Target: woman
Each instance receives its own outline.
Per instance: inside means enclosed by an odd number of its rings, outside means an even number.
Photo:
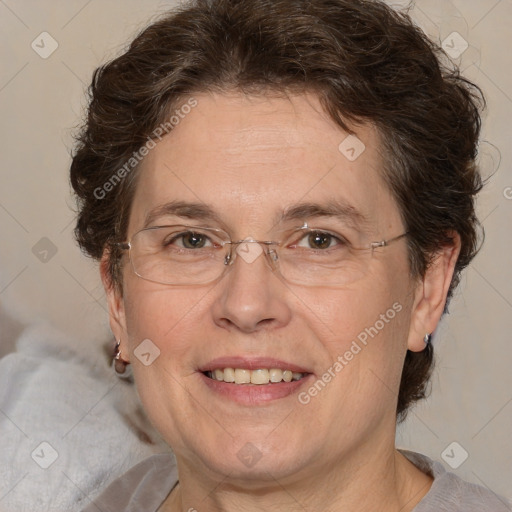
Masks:
[[[148,459],[109,487],[87,510],[202,511],[226,510],[489,511],[510,510],[504,499],[483,488],[464,482],[421,454],[395,450],[396,422],[404,419],[411,404],[424,397],[434,358],[430,335],[435,330],[462,272],[476,253],[477,240],[474,198],[482,185],[475,163],[481,97],[479,89],[439,63],[439,50],[406,18],[379,1],[197,0],[153,24],[137,37],[125,54],[95,72],[88,117],[72,163],[71,180],[81,206],[76,231],[81,248],[99,261],[109,305],[111,328],[117,340],[115,366],[119,374],[131,369],[147,415],[174,451],[177,467],[167,454]]]

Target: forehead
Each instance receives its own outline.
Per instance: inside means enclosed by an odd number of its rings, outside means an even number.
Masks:
[[[372,125],[357,126],[355,136],[345,132],[329,118],[314,95],[306,94],[286,97],[268,96],[246,96],[240,93],[225,94],[199,94],[193,97],[197,105],[183,114],[171,133],[163,138],[141,163],[131,215],[129,230],[141,229],[149,214],[165,204],[178,201],[203,204],[216,213],[216,218],[228,228],[235,229],[250,225],[265,229],[287,210],[301,204],[328,204],[340,203],[362,214],[377,232],[400,224],[397,208],[382,178],[383,163],[379,133]]]

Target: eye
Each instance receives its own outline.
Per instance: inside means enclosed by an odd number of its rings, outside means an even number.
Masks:
[[[310,231],[303,236],[296,244],[297,247],[303,247],[311,249],[320,250],[325,250],[340,245],[344,245],[345,241],[340,237],[332,234],[328,232],[320,231]]]
[[[200,249],[213,246],[212,242],[207,235],[197,232],[188,231],[186,232],[175,234],[165,240],[163,245],[166,246],[174,245],[180,248],[187,249]]]

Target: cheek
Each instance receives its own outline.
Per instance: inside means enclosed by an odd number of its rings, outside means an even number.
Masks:
[[[378,279],[370,278],[349,289],[341,290],[324,290],[316,296],[302,297],[302,302],[308,306],[304,310],[308,316],[307,323],[314,327],[316,338],[321,341],[316,350],[320,347],[323,352],[321,358],[320,379],[325,372],[336,375],[332,380],[336,382],[331,389],[333,393],[325,393],[324,398],[344,402],[357,402],[352,406],[365,408],[370,403],[388,402],[387,395],[391,397],[397,392],[406,348],[410,317],[411,297],[405,284],[381,272]]]
[[[341,350],[353,340],[358,339],[363,342],[368,338],[376,335],[375,330],[383,334],[387,331],[392,331],[396,334],[408,325],[406,312],[408,308],[409,299],[402,283],[395,284],[385,276],[381,274],[378,278],[361,280],[354,286],[340,290],[326,289],[314,293],[297,290],[296,294],[303,305],[303,314],[308,316],[308,323],[315,326],[318,336],[333,348]]]
[[[205,339],[204,324],[205,313],[204,308],[208,298],[208,289],[189,290],[164,287],[141,280],[128,284],[125,288],[125,305],[127,333],[136,386],[145,410],[152,422],[170,444],[180,443],[176,432],[181,432],[182,422],[181,413],[192,414],[189,409],[183,409],[187,403],[187,388],[196,379],[194,362],[197,358],[198,345]],[[150,353],[150,363],[146,365],[140,352],[145,345],[144,353]],[[157,349],[157,357],[153,359],[153,347],[148,345],[148,339]],[[200,411],[192,411],[195,416],[200,417]]]
[[[158,348],[162,359],[174,366],[181,362],[183,370],[187,371],[183,355],[190,353],[191,340],[198,337],[198,328],[204,315],[202,309],[208,295],[209,290],[204,288],[192,289],[182,289],[165,287],[147,282],[142,281],[126,288],[125,301],[126,321],[131,354],[136,353],[137,348],[143,340],[150,339]]]

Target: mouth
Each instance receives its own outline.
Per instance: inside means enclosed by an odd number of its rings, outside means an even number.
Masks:
[[[247,406],[263,405],[267,403],[293,395],[314,378],[313,373],[307,369],[292,363],[271,358],[255,357],[225,357],[213,360],[198,370],[207,388],[216,396],[226,400]]]
[[[294,381],[298,381],[310,374],[306,372],[297,372],[287,369],[283,370],[279,368],[260,368],[252,370],[247,368],[235,368],[228,367],[224,368],[217,368],[213,370],[204,371],[203,374],[207,377],[216,381],[238,385],[248,385],[246,384],[261,385],[278,384],[284,382],[288,383]]]

